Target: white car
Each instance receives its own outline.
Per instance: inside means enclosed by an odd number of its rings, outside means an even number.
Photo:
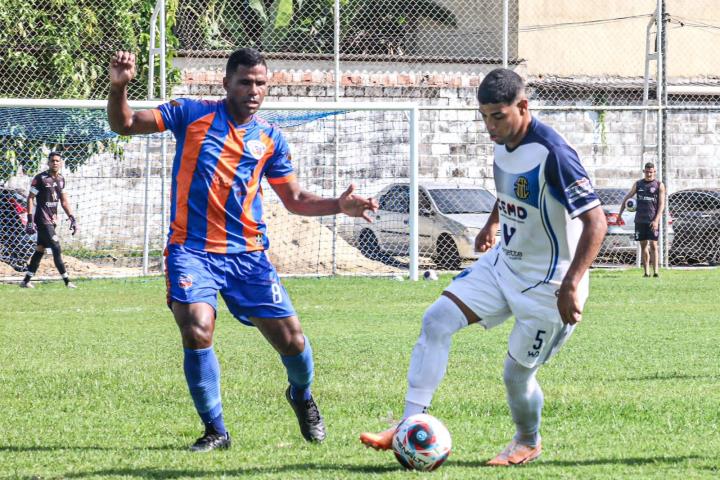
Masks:
[[[620,261],[633,262],[637,249],[637,244],[634,239],[635,230],[634,223],[634,219],[635,213],[626,207],[621,218],[618,217],[621,202],[627,193],[627,190],[616,188],[596,188],[595,191],[599,198],[607,220],[608,229],[599,254],[600,257],[617,257]]]
[[[478,258],[480,254],[474,250],[475,237],[486,222],[497,199],[487,190],[478,186],[434,183],[420,183],[419,188],[419,256],[431,257],[438,268],[450,270],[460,269],[462,260]],[[378,195],[379,209],[373,216],[375,222],[358,224],[355,241],[363,254],[369,258],[379,260],[388,255],[408,256],[409,250],[409,185],[405,183],[397,183],[386,186]]]

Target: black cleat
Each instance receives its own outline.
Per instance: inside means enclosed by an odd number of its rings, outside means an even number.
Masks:
[[[229,433],[224,434],[212,433],[207,432],[190,447],[190,451],[195,452],[207,452],[216,449],[227,449],[231,447],[231,439]]]
[[[323,419],[313,398],[297,403],[292,400],[290,393],[290,385],[285,392],[286,398],[292,407],[298,420],[302,435],[307,441],[314,442],[322,442],[326,436],[326,432]]]

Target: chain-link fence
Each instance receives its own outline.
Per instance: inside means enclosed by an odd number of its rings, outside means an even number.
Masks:
[[[346,0],[337,2],[339,35],[337,52],[342,60],[385,61],[411,63],[432,61],[468,63],[500,63],[503,57],[503,0],[483,1],[480,10],[474,2],[451,0],[419,0],[402,2],[382,0]],[[179,2],[176,31],[181,47],[179,55],[197,57],[222,57],[240,45],[255,47],[276,58],[332,60],[335,50],[335,2],[326,0],[305,0],[300,2],[287,0],[261,1],[185,0]],[[508,1],[510,59],[516,60],[518,1]],[[325,68],[332,70],[331,61]]]
[[[618,218],[619,201],[640,177],[644,162],[654,162],[670,196],[661,229],[664,259],[672,264],[716,263],[719,250],[714,197],[720,175],[720,50],[713,48],[720,36],[720,13],[715,0],[650,0],[598,2],[570,0],[412,0],[405,2],[381,0],[183,0],[166,2],[165,58],[170,95],[223,96],[224,60],[238,46],[255,46],[268,56],[271,73],[268,100],[315,102],[331,100],[411,101],[421,106],[419,164],[419,254],[421,264],[433,268],[454,268],[474,257],[464,246],[483,211],[462,205],[483,189],[493,194],[491,142],[475,113],[475,90],[485,72],[505,64],[525,76],[532,107],[539,118],[555,127],[575,145],[600,194],[611,227],[598,262],[630,265],[638,260],[632,211]],[[62,239],[78,258],[136,269],[143,256],[158,258],[165,237],[160,185],[170,180],[161,178],[159,139],[84,144],[82,152],[68,135],[51,142],[17,134],[29,125],[20,119],[0,130],[1,258],[11,260],[28,240],[15,240],[20,224],[11,225],[12,212],[20,212],[30,177],[43,169],[48,149],[62,149],[68,162],[68,187],[82,222],[108,229],[106,234],[82,230],[78,237]],[[106,66],[112,51],[126,48],[138,54],[138,75],[128,91],[133,100],[160,95],[159,51],[152,65],[149,60],[151,18],[160,3],[153,0],[83,0],[22,2],[10,0],[0,5],[0,98],[103,98],[107,95]],[[367,121],[364,133],[335,134],[336,120],[323,120],[288,130],[301,180],[320,193],[332,195],[348,181],[361,182],[361,193],[385,196],[388,209],[371,227],[325,217],[317,222],[333,243],[346,242],[356,258],[372,261],[378,270],[387,273],[408,268],[407,241],[390,232],[406,229],[408,175],[405,120]],[[302,273],[336,273],[345,267],[335,248],[329,259],[304,244],[295,254],[315,257],[316,266],[298,269]],[[366,138],[365,147],[350,147],[352,134]],[[457,198],[437,200],[443,190],[455,189]],[[463,216],[473,220],[455,224],[445,220]],[[113,215],[92,205],[107,202]],[[390,160],[379,151],[398,149]],[[46,124],[53,120],[35,118],[29,124]],[[148,94],[151,73],[156,87]],[[146,200],[145,175],[151,179]],[[389,166],[379,164],[375,157],[389,161]],[[150,152],[152,168],[145,167]],[[145,223],[151,228],[146,242]]]

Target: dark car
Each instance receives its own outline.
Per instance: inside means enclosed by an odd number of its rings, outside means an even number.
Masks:
[[[674,238],[669,253],[669,259],[672,264],[688,264],[707,263],[713,265],[720,263],[720,188],[699,188],[678,191],[669,196],[669,208],[673,221]]]
[[[0,187],[0,260],[19,272],[24,271],[35,247],[35,239],[25,233],[27,218],[27,197],[23,192],[5,187]]]

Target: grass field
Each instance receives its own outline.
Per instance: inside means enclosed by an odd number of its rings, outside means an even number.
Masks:
[[[448,374],[437,393],[431,412],[443,420],[453,435],[454,451],[442,469],[428,475],[404,472],[389,453],[366,450],[357,441],[359,431],[381,429],[402,412],[406,369],[424,310],[451,279],[447,275],[438,282],[399,282],[387,279],[287,279],[286,284],[315,350],[316,376],[314,392],[326,420],[329,436],[323,445],[308,445],[301,439],[294,416],[284,400],[285,376],[279,359],[255,330],[237,324],[223,306],[220,310],[215,345],[221,363],[225,419],[235,441],[231,451],[195,455],[184,450],[202,431],[184,382],[179,335],[164,301],[164,282],[161,278],[79,281],[77,291],[66,291],[60,282],[41,284],[35,290],[22,290],[13,285],[0,285],[0,322],[3,343],[0,366],[0,478],[135,478],[139,479],[260,478],[426,478],[717,478],[720,473],[720,270],[668,271],[659,279],[644,279],[635,271],[593,271],[591,296],[581,325],[561,353],[538,374],[546,396],[543,428],[544,454],[536,464],[512,469],[491,469],[482,465],[511,439],[513,428],[505,401],[501,372],[511,322],[487,332],[474,326],[455,335]]]

